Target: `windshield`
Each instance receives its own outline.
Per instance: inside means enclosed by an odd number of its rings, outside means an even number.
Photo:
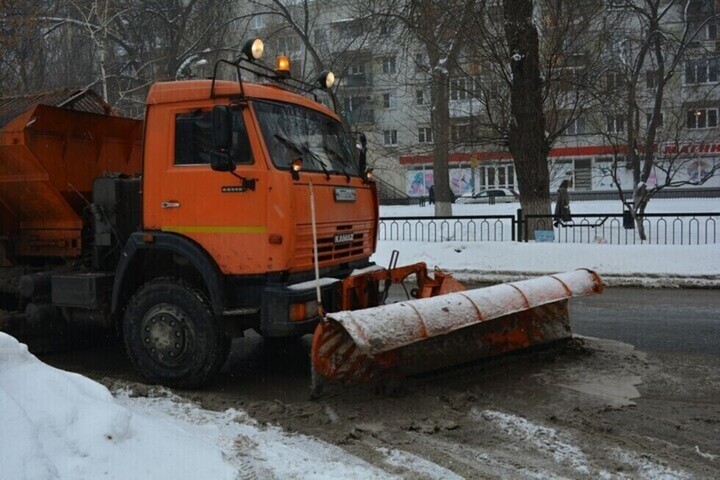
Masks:
[[[303,160],[302,170],[354,176],[359,176],[359,170],[351,147],[352,143],[339,121],[310,109],[290,104],[266,101],[255,101],[253,105],[266,144],[272,161],[275,166],[282,169],[289,169],[291,162],[299,157]]]

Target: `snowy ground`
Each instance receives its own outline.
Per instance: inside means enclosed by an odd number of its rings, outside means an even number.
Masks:
[[[113,396],[107,388],[83,376],[49,367],[30,354],[25,346],[6,334],[0,333],[0,478],[18,480],[66,479],[70,480],[117,479],[208,479],[295,478],[300,479],[327,478],[386,478],[384,472],[330,444],[301,435],[290,435],[275,427],[263,428],[245,413],[234,409],[217,412],[203,410],[160,388],[153,396],[135,397],[130,390],[119,391]]]
[[[382,265],[387,265],[393,250],[400,251],[399,265],[423,260],[432,268],[436,266],[450,272],[465,280],[494,282],[511,280],[527,276],[565,271],[580,268],[590,268],[599,272],[611,285],[680,286],[720,286],[720,244],[700,245],[614,245],[598,243],[474,242],[447,241],[443,242],[381,241],[373,260]],[[649,203],[649,212],[720,212],[720,199],[657,199]],[[455,215],[495,215],[514,214],[518,203],[495,205],[452,205]],[[432,216],[433,206],[382,206],[381,217],[414,216]],[[573,213],[593,213],[620,210],[619,202],[594,201],[573,203]]]

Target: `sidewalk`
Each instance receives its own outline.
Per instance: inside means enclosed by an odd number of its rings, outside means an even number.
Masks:
[[[582,268],[593,269],[601,275],[607,286],[627,286],[677,288],[720,288],[720,245],[625,245],[494,242],[447,242],[435,243],[379,241],[377,252],[371,259],[381,265],[388,265],[392,250],[398,250],[400,254],[398,265],[413,263],[421,261],[426,262],[430,269],[437,267],[454,274],[459,279],[471,282],[503,283],[537,276]]]

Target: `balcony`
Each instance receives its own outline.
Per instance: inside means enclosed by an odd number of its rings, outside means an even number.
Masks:
[[[345,76],[341,79],[341,86],[346,87],[368,87],[373,85],[372,75],[366,74],[349,74]]]
[[[370,124],[374,123],[374,110],[368,109],[360,109],[348,112],[344,112],[344,116],[351,125],[366,124]]]

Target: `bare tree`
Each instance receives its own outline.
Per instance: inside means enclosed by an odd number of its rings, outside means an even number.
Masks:
[[[509,0],[501,3],[488,3],[475,18],[469,55],[463,67],[481,65],[480,81],[475,84],[476,94],[484,107],[478,119],[477,145],[486,146],[496,149],[500,146],[509,147],[518,175],[521,203],[526,213],[546,215],[550,208],[549,189],[553,164],[548,162],[547,156],[554,144],[570,129],[576,134],[581,120],[584,134],[585,116],[596,104],[596,98],[588,87],[603,67],[601,53],[604,46],[599,44],[591,33],[602,15],[603,6],[597,2],[552,0],[520,2]]]
[[[663,114],[669,91],[676,99],[683,96],[678,70],[687,58],[703,54],[701,42],[696,42],[704,28],[717,19],[713,8],[709,3],[695,0],[649,0],[633,1],[613,2],[617,10],[614,20],[618,34],[609,36],[609,51],[613,53],[610,61],[622,78],[622,89],[618,91],[607,84],[597,90],[605,93],[602,104],[608,108],[605,113],[610,120],[606,132],[607,139],[616,146],[612,171],[620,199],[631,213],[642,241],[647,239],[642,218],[648,203],[657,192],[667,187],[704,183],[714,175],[716,167],[705,170],[700,177],[689,180],[682,179],[677,175],[684,163],[693,157],[682,156],[681,139],[692,140],[686,129],[687,124],[683,113],[675,116],[675,122],[669,122],[661,134],[661,128],[667,119]],[[626,167],[632,171],[632,198],[627,200],[619,178],[619,163],[624,152]],[[664,172],[663,179],[652,187],[647,184],[654,169]],[[660,140],[677,145],[674,151],[659,152]],[[682,113],[689,107],[682,102],[673,106]],[[696,43],[699,48],[694,52],[690,50]],[[646,120],[646,129],[641,123]],[[700,144],[704,140],[695,138]]]
[[[505,34],[509,52],[512,77],[510,88],[511,100],[511,116],[508,127],[508,142],[510,151],[515,161],[520,191],[520,200],[524,213],[530,215],[545,215],[550,213],[550,200],[548,158],[550,145],[546,131],[546,120],[543,106],[542,85],[540,74],[539,39],[537,29],[535,25],[532,0],[504,0]]]
[[[45,68],[52,66],[59,71],[66,65],[72,65],[73,69],[83,73],[69,76],[62,81],[56,72],[41,77],[44,85],[76,83],[89,87],[99,84],[101,92],[111,104],[121,107],[126,114],[137,115],[142,113],[145,93],[152,82],[162,79],[174,79],[188,76],[192,63],[204,64],[225,50],[237,51],[237,45],[228,45],[226,33],[230,25],[230,0],[164,0],[160,1],[138,0],[63,0],[56,3],[55,10],[41,9],[24,13],[25,21],[39,29],[38,37],[61,48],[50,49],[58,57],[43,63]],[[76,42],[75,37],[85,39],[84,43]],[[89,74],[84,67],[89,64]]]
[[[41,89],[45,83],[47,76],[47,61],[50,55],[44,37],[45,31],[38,23],[35,17],[50,14],[54,11],[54,6],[39,0],[0,0],[0,86],[4,95],[13,95]]]

